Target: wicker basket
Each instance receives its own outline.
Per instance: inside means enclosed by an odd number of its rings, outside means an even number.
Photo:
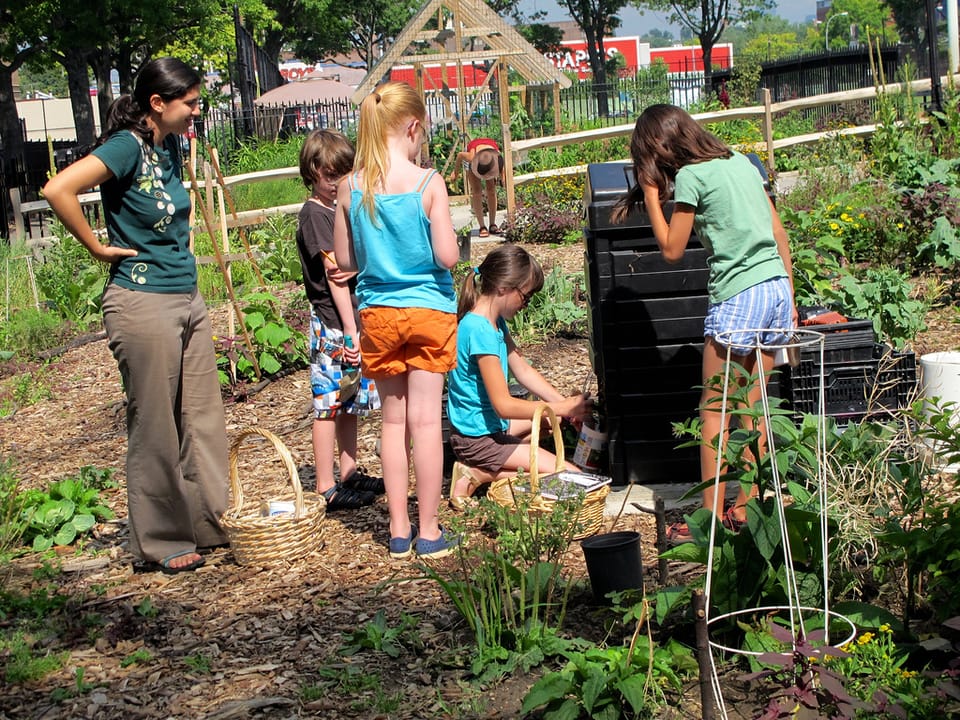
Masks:
[[[322,528],[326,510],[326,501],[320,494],[303,492],[295,464],[288,449],[276,435],[262,428],[249,428],[240,432],[231,445],[229,455],[230,482],[234,504],[220,517],[220,524],[229,540],[235,560],[239,565],[264,566],[283,561],[292,561],[323,547]],[[289,475],[292,493],[287,493],[282,499],[293,500],[294,512],[263,516],[260,503],[248,503],[245,508],[243,491],[238,476],[238,453],[242,442],[254,434],[270,440],[283,461]]]
[[[559,421],[553,410],[547,404],[539,404],[534,412],[530,442],[531,446],[529,476],[530,489],[535,495],[529,505],[529,512],[548,514],[553,511],[556,501],[539,494],[539,482],[538,459],[539,437],[542,414],[546,414],[551,424],[556,456],[555,472],[565,471],[564,449]],[[609,485],[605,485],[584,494],[582,504],[576,519],[579,529],[573,537],[578,540],[595,534],[601,529],[606,498],[610,491]],[[522,491],[513,487],[519,478],[514,477],[497,479],[489,486],[487,497],[503,507],[516,507],[515,496]]]

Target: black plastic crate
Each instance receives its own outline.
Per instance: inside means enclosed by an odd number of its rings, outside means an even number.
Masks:
[[[884,345],[874,343],[871,348],[871,356],[868,360],[838,361],[825,360],[823,372],[825,415],[838,418],[858,419],[873,411],[886,411],[907,407],[914,393],[917,380],[915,355],[911,352],[892,352]],[[780,382],[781,395],[796,414],[815,414],[819,412],[820,386],[819,357],[802,355],[800,365],[781,375]]]
[[[826,325],[803,326],[803,330],[815,331],[824,335],[824,359],[827,364],[840,362],[871,361],[874,357],[875,338],[872,320],[849,320],[849,322]],[[801,348],[801,358],[819,361],[819,346],[814,344]]]

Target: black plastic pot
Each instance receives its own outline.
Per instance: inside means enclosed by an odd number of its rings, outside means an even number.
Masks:
[[[640,533],[631,531],[623,531],[596,535],[582,540],[581,544],[594,597],[598,602],[609,603],[606,594],[614,591],[635,590],[643,591],[642,563],[640,545]]]

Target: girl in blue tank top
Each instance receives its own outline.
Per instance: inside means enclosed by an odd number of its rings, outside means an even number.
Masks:
[[[360,318],[359,356],[348,351],[348,361],[361,361],[364,375],[377,381],[382,401],[381,460],[390,518],[389,554],[396,559],[409,556],[414,548],[420,557],[441,557],[449,554],[456,541],[438,525],[443,476],[441,409],[444,375],[456,362],[456,300],[450,270],[460,258],[445,183],[434,171],[422,169],[416,161],[424,141],[425,105],[414,89],[404,83],[391,82],[380,86],[361,103],[354,173],[339,186],[333,239],[337,264],[344,271],[356,270]],[[411,523],[407,509],[409,467],[411,455],[416,479],[419,526]]]

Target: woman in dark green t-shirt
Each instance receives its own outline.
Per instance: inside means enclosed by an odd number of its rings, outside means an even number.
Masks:
[[[182,61],[167,57],[149,61],[140,72],[133,95],[122,95],[110,108],[102,138],[93,152],[54,176],[43,189],[45,197],[62,222],[96,259],[110,264],[110,276],[103,295],[103,318],[111,350],[117,360],[127,400],[128,444],[126,470],[131,551],[146,568],[172,573],[193,570],[204,564],[199,549],[223,545],[227,542],[217,520],[227,507],[227,442],[211,329],[206,306],[196,287],[196,261],[188,245],[190,200],[181,180],[176,138],[189,131],[199,112],[199,75]],[[102,243],[86,220],[78,199],[78,194],[99,184],[106,222],[108,243]]]

